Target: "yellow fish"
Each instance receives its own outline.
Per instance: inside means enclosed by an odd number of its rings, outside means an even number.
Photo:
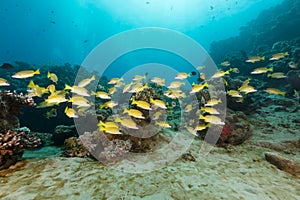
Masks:
[[[94,80],[95,80],[95,76],[94,75],[90,78],[88,78],[84,79],[78,83],[79,88],[80,87],[84,87],[88,85]]]
[[[109,84],[113,84],[113,85],[118,83],[119,82],[123,81],[125,79],[121,78],[114,78],[110,79],[111,80],[107,83]]]
[[[250,58],[246,60],[246,62],[251,63],[259,62],[260,61],[264,61],[265,60],[265,56],[252,56],[254,57],[250,57]]]
[[[248,85],[245,86],[241,86],[238,90],[241,92],[245,93],[246,94],[258,91],[252,86]]]
[[[132,103],[134,105],[135,105],[140,108],[147,110],[152,110],[149,103],[145,101],[139,100],[134,100],[133,98]]]
[[[293,69],[299,68],[298,67],[297,63],[293,62],[295,61],[290,61],[288,64],[288,66]]]
[[[146,80],[146,75],[143,76],[139,75],[135,75],[132,80],[135,81],[139,81]]]
[[[252,71],[251,74],[260,74],[264,73],[271,72],[273,71],[273,67],[268,68],[264,67],[260,67],[262,68],[257,68]]]
[[[202,131],[208,128],[209,126],[209,124],[198,124],[195,129],[197,131]]]
[[[271,58],[268,60],[279,60],[287,56],[289,56],[289,53],[287,52],[283,52],[285,53],[279,53],[273,54]]]
[[[245,80],[242,84],[242,86],[245,86],[249,84],[251,80],[251,78],[249,78]]]
[[[275,78],[279,79],[282,78],[286,78],[287,76],[282,72],[275,72],[277,73],[267,74],[267,77]]]
[[[88,93],[88,92],[85,88],[77,86],[72,86],[72,87],[66,84],[65,85],[65,89],[63,90],[71,90],[71,92],[82,96],[90,96]]]
[[[210,114],[220,114],[215,108],[211,107],[201,107],[200,110]]]
[[[184,112],[185,111],[186,112],[190,112],[192,109],[192,104],[188,104],[185,108]]]
[[[139,119],[145,119],[145,117],[144,117],[142,112],[138,110],[134,109],[129,109],[129,110],[125,108],[123,113],[128,113],[128,115]]]
[[[112,108],[118,105],[118,103],[113,101],[110,101],[106,102],[104,104],[100,105],[100,109],[107,108]]]
[[[47,76],[52,82],[57,83],[58,79],[57,75],[53,73],[48,72]]]
[[[119,129],[120,128],[114,127],[100,127],[100,130],[110,134],[122,134]]]
[[[47,102],[49,104],[59,104],[65,102],[69,101],[67,100],[69,99],[66,99],[64,95],[50,95],[46,100],[45,98],[45,102]]]
[[[50,94],[54,94],[56,89],[55,86],[56,85],[50,84],[52,85],[48,85],[47,89],[49,90]]]
[[[200,115],[199,119],[201,119],[205,121],[207,123],[209,123],[219,125],[223,125],[226,123],[222,122],[221,118],[218,117],[213,115],[204,115],[206,116]]]
[[[36,71],[32,70],[28,70],[17,72],[16,74],[12,75],[12,78],[16,78],[20,79],[32,77],[35,75],[36,75],[40,74],[40,70],[38,68]]]
[[[81,96],[77,95],[73,96],[67,101],[70,102],[74,105],[75,105],[79,107],[89,107],[91,106],[88,100]]]
[[[180,87],[181,85],[185,85],[185,83],[183,82],[171,82],[169,86],[166,88],[172,89],[176,89]]]
[[[206,68],[206,66],[202,65],[204,66],[199,66],[195,68],[199,71]]]
[[[78,118],[78,115],[77,115],[75,110],[72,108],[66,107],[64,112],[65,112],[66,115],[70,118]]]
[[[280,95],[285,96],[286,92],[281,91],[275,88],[268,88],[265,90],[267,93]]]
[[[128,83],[130,84],[126,84],[123,89],[123,93],[124,93],[128,92],[130,88],[132,85],[132,83]]]
[[[155,83],[160,86],[165,86],[165,79],[160,78],[156,77],[153,77],[150,81],[153,83]]]
[[[159,107],[163,109],[167,109],[166,104],[161,100],[157,99],[155,100],[151,98],[150,101],[150,103],[156,106],[157,107]]]
[[[159,119],[162,114],[161,112],[158,112],[154,113],[154,114],[152,118],[154,120],[155,120]]]
[[[225,61],[223,62],[219,65],[226,67],[230,66],[231,65],[229,61]]]
[[[234,90],[230,90],[226,92],[229,96],[236,98],[240,98],[243,96],[238,92],[240,91]],[[244,87],[248,86],[246,85],[247,86],[242,86]]]
[[[190,90],[190,93],[194,93],[198,92],[202,90],[206,87],[208,87],[208,83],[206,82],[205,82],[201,84],[197,84],[193,83],[192,85],[193,85],[191,92]]]
[[[175,78],[175,79],[179,80],[183,80],[191,76],[190,75],[190,74],[183,72],[182,73],[178,73]]]
[[[111,98],[108,93],[101,91],[97,91],[99,92],[92,92],[91,95],[95,95],[97,98],[106,99],[111,99]]]
[[[138,129],[137,125],[132,119],[126,118],[122,119],[118,118],[116,118],[115,122],[119,122],[121,125],[131,129]]]
[[[205,106],[213,106],[218,104],[222,102],[221,99],[211,99],[207,101],[208,102],[203,105]]]
[[[5,79],[1,78],[0,79],[0,86],[10,86],[9,82]]]
[[[219,78],[225,75],[230,73],[230,71],[229,70],[225,71],[219,70],[221,71],[217,71],[211,78]]]
[[[204,73],[200,73],[199,77],[201,80],[205,80],[206,79],[206,75]]]
[[[155,121],[155,125],[157,125],[164,128],[171,128],[170,124],[165,121]]]
[[[105,128],[110,127],[120,128],[119,127],[115,122],[108,121],[106,122],[104,122],[100,120],[98,124],[98,127],[107,127]]]

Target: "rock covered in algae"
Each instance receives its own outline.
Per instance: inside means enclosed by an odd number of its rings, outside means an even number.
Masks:
[[[299,175],[300,173],[300,165],[294,161],[290,159],[275,153],[274,153],[269,152],[265,153],[265,159],[270,163],[274,165],[279,169],[284,171],[293,175]]]

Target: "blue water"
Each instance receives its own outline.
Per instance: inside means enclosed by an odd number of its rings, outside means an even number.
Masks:
[[[262,0],[210,0],[209,2],[205,0],[192,0],[188,1],[178,0],[129,0],[125,1],[121,0],[71,0],[67,1],[53,0],[44,1],[34,0],[2,0],[0,8],[0,25],[1,29],[0,40],[0,62],[5,62],[24,61],[36,64],[60,64],[68,62],[74,64],[80,64],[94,47],[112,35],[135,28],[147,27],[152,26],[172,29],[186,34],[198,42],[208,51],[211,42],[237,35],[240,27],[244,25],[249,21],[256,18],[261,11],[268,8],[276,5],[282,2],[282,0],[274,0],[270,1]]]

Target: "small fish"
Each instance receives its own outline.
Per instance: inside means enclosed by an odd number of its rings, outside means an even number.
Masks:
[[[230,72],[239,73],[240,72],[238,68],[230,68],[229,70]]]
[[[293,62],[295,61],[290,61],[288,64],[288,66],[293,69],[299,68],[298,67],[297,63]]]
[[[205,80],[206,79],[206,75],[204,73],[200,73],[199,77],[201,81],[202,80]]]
[[[82,96],[90,96],[90,94],[88,94],[88,92],[85,88],[77,86],[70,86],[66,84],[65,85],[65,89],[63,90],[71,90],[71,92]]]
[[[208,128],[209,126],[210,128],[209,124],[198,124],[195,129],[197,131],[202,131]]]
[[[197,134],[197,132],[193,127],[189,126],[185,125],[187,126],[184,126],[184,127],[187,131],[195,136],[199,136]]]
[[[117,88],[115,87],[111,87],[113,88],[109,88],[108,94],[111,95],[113,95],[117,90]],[[115,84],[115,86],[116,86],[116,85]]]
[[[148,88],[150,87],[146,84],[147,85],[138,84],[134,86],[131,88],[132,89],[127,92],[132,93],[137,93],[143,91],[143,90]]]
[[[156,77],[152,78],[150,81],[153,83],[155,83],[160,86],[165,86],[165,79],[160,78]]]
[[[106,99],[111,99],[111,98],[108,93],[101,91],[97,91],[99,92],[92,92],[91,95],[95,95],[97,98]]]
[[[118,135],[123,133],[121,132],[120,132],[119,128],[115,127],[100,127],[100,130],[110,134],[117,134]]]
[[[250,83],[251,79],[252,78],[249,78],[245,80],[242,84],[242,86],[246,86]]]
[[[159,111],[155,113],[154,114],[152,118],[154,120],[158,120],[162,114],[162,112],[159,112]]]
[[[12,65],[8,63],[3,63],[0,68],[3,69],[9,70],[13,68],[13,65]]]
[[[78,118],[78,114],[77,116],[76,112],[73,108],[69,108],[68,105],[65,109],[65,111],[64,111],[66,115],[70,118]]]
[[[146,75],[143,76],[139,75],[135,75],[132,80],[135,81],[139,81],[146,80]]]
[[[119,128],[118,124],[114,122],[109,121],[105,122],[104,122],[100,120],[98,124],[98,127],[107,127],[105,128],[110,127],[112,127]]]
[[[168,122],[164,121],[155,121],[155,125],[157,125],[164,128],[171,128],[171,126]]]
[[[287,56],[289,56],[289,53],[287,52],[282,53],[281,51],[281,53],[277,53],[272,55],[272,57],[268,60],[279,60]]]
[[[16,74],[12,75],[12,78],[16,78],[20,79],[34,77],[32,76],[40,74],[40,70],[38,68],[36,71],[32,70],[28,70],[17,72]]]
[[[42,97],[42,95],[48,92],[48,89],[44,88],[45,87],[40,87],[40,86],[36,84],[31,80],[28,85],[27,87],[32,89],[33,90],[29,90],[30,96],[32,97],[36,96],[38,97]]]
[[[234,90],[230,90],[226,92],[229,96],[236,98],[240,98],[243,96],[238,92],[240,91]]]
[[[94,75],[90,78],[88,78],[84,79],[78,83],[78,86],[81,87],[85,87],[91,83],[91,82],[95,80],[95,76]]]
[[[238,89],[241,93],[242,92],[246,94],[258,91],[254,88],[255,87],[248,85],[244,85],[246,86],[242,86]]]
[[[269,72],[272,72],[273,71],[273,67],[268,68],[264,67],[260,67],[262,68],[257,68],[252,71],[251,74],[261,74]]]
[[[137,125],[132,119],[126,118],[123,119],[117,118],[116,117],[115,122],[119,122],[121,125],[131,129],[139,129],[137,126]]]
[[[183,72],[182,73],[178,73],[175,78],[175,79],[179,80],[183,80],[191,76],[190,75],[190,74]]]
[[[156,106],[157,107],[159,107],[163,109],[167,109],[166,105],[162,100],[156,99],[155,100],[151,98],[150,101],[150,103]]]
[[[196,93],[202,90],[206,87],[208,87],[208,83],[206,82],[205,82],[201,84],[197,84],[193,83],[192,85],[193,85],[191,92],[190,90],[191,95],[192,93]]]
[[[52,118],[57,117],[57,109],[56,108],[52,108],[51,110],[46,112],[46,118],[48,119]]]
[[[216,115],[220,114],[215,108],[211,107],[201,107],[200,110],[213,115],[213,114]]]
[[[206,116],[200,115],[199,119],[203,120],[207,123],[209,123],[219,125],[223,125],[226,123],[222,122],[221,118],[218,117],[213,115],[204,115]]]
[[[4,78],[0,78],[0,86],[10,86],[9,82],[5,79]]]
[[[199,71],[202,70],[206,68],[206,66],[202,65],[204,66],[199,66],[195,68]]]
[[[171,90],[168,90],[164,92],[165,93],[163,94],[169,98],[174,99],[181,98],[185,98],[186,96],[184,92],[179,89],[175,89]]]
[[[112,109],[114,107],[118,105],[118,103],[113,101],[110,101],[106,102],[104,104],[100,105],[99,109],[100,107],[100,109],[107,108],[111,108]]]
[[[230,73],[230,70],[225,71],[219,70],[221,71],[217,71],[211,78],[219,78],[224,76],[225,75]]]
[[[275,72],[277,73],[267,74],[267,77],[275,78],[279,79],[288,77],[282,72]]]
[[[130,84],[126,84],[124,87],[122,92],[124,93],[128,92],[130,88],[132,85],[132,83],[128,83]]]
[[[281,91],[275,88],[268,88],[265,90],[267,93],[280,95],[285,96],[286,92]]]
[[[228,61],[225,61],[220,64],[220,65],[224,67],[227,67],[231,65],[232,64]]]
[[[246,60],[246,62],[251,63],[259,62],[260,61],[264,61],[265,60],[265,56],[252,56],[254,57],[250,57],[250,58]]]
[[[205,107],[209,106],[213,106],[218,104],[222,102],[221,99],[211,99],[207,101],[208,102],[204,104]]]
[[[132,103],[134,105],[135,105],[140,108],[147,110],[152,110],[149,103],[145,101],[139,100],[134,100],[133,98]]]
[[[190,112],[192,109],[192,104],[188,104],[185,108],[184,111],[186,112]]]
[[[113,84],[113,85],[118,83],[119,82],[123,81],[125,79],[121,78],[114,78],[110,79],[111,80],[107,83],[109,84]]]
[[[68,102],[72,103],[72,104],[77,106],[80,107],[89,107],[91,106],[88,100],[83,97],[84,96],[74,95],[76,96],[71,96],[73,97],[69,98]]]
[[[67,100],[69,99],[66,99],[64,95],[50,95],[46,100],[45,98],[45,102],[49,104],[59,104],[65,102],[69,101]]]
[[[176,89],[180,87],[181,85],[185,85],[185,83],[183,82],[171,82],[169,86],[166,88],[172,89]]]
[[[145,117],[144,117],[142,112],[138,110],[134,109],[129,109],[129,110],[125,108],[123,113],[128,113],[128,115],[139,119],[145,119]]]
[[[55,85],[53,84],[49,85],[48,85],[47,89],[49,90],[50,94],[54,94],[56,89]]]
[[[48,72],[47,76],[52,82],[57,83],[58,79],[57,75],[53,73]]]

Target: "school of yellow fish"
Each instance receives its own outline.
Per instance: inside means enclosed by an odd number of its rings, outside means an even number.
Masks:
[[[149,88],[150,83],[165,87],[164,96],[172,99],[176,99],[180,100],[190,94],[196,93],[210,86],[204,73],[199,73],[199,79],[203,81],[200,83],[193,83],[190,91],[186,93],[181,89],[185,84],[184,80],[192,75],[186,72],[178,73],[174,78],[175,80],[166,86],[166,79],[159,77],[152,77],[147,81],[147,75],[137,75],[132,78],[132,82],[126,84],[123,78],[111,78],[108,83],[111,86],[107,92],[103,91],[94,91],[90,92],[86,88],[91,82],[95,80],[95,76],[82,80],[76,85],[71,86],[66,84],[64,90],[56,90],[56,85],[59,79],[55,73],[48,72],[47,76],[53,83],[46,87],[42,87],[30,80],[27,91],[29,96],[34,97],[42,97],[47,93],[47,97],[36,108],[41,108],[52,107],[65,102],[73,103],[74,108],[66,106],[64,112],[69,118],[77,118],[93,105],[87,98],[91,96],[101,99],[106,102],[100,105],[100,109],[108,108],[112,109],[119,103],[112,101],[112,96],[119,88],[122,93],[137,93]],[[155,112],[154,113],[151,120],[156,120],[154,124],[163,128],[172,128],[171,124],[164,120],[160,121],[160,118],[170,105],[161,99],[152,99],[148,102],[132,98],[131,103],[136,109],[130,107],[123,108],[122,117],[118,117],[113,121],[100,121],[98,125],[100,130],[110,134],[123,134],[121,127],[125,127],[131,129],[140,129],[132,118],[141,119],[145,119],[141,109]],[[199,120],[202,122],[195,127],[188,125],[183,126],[193,135],[197,135],[197,131],[201,131],[206,129],[212,125],[224,125],[224,123],[218,115],[221,113],[213,107],[222,101],[219,99],[209,99],[200,109]],[[243,102],[244,96],[250,93],[258,91],[254,87],[250,85],[251,77],[244,81],[240,87],[235,90],[228,90],[227,95],[233,98],[238,102]],[[252,70],[251,74],[263,74],[267,73],[267,77],[278,79],[286,78],[285,74],[281,72],[277,72],[273,73],[273,68],[260,67]],[[40,74],[39,69],[35,70],[29,70],[21,71],[13,75],[12,78],[19,79],[31,78]],[[223,80],[226,86],[228,84],[223,76],[233,73],[239,73],[238,68],[231,68],[226,71],[218,70],[209,80],[219,78]],[[256,56],[248,58],[245,62],[250,63],[255,63],[265,60],[265,56]],[[274,54],[269,60],[271,61],[281,59],[289,55],[288,52]],[[284,95],[286,93],[275,88],[267,88],[265,91],[271,94]],[[57,108],[53,108],[44,115],[49,119],[57,116]],[[3,78],[0,78],[0,86],[10,86],[9,82]],[[184,107],[184,112],[190,112],[193,108],[193,104],[189,104]],[[226,67],[232,66],[229,61],[223,61],[220,65]],[[202,70],[206,66],[199,66],[196,70]],[[293,63],[289,63],[289,67],[294,68]],[[177,105],[174,103],[171,108]]]

